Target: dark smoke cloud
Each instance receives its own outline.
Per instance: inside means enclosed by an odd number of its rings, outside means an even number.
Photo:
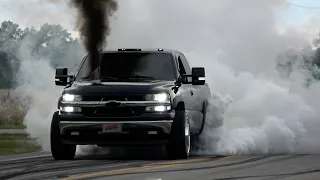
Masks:
[[[109,17],[118,9],[118,5],[116,0],[71,0],[71,5],[77,9],[78,11],[77,27],[80,31],[80,34],[84,41],[84,45],[89,54],[90,58],[91,72],[97,67],[99,63],[98,50],[104,47],[106,38],[110,33]]]

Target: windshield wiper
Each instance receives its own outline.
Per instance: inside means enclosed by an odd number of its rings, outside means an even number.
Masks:
[[[148,76],[132,75],[134,76],[121,76],[123,77],[119,76],[121,77],[106,76],[102,76],[99,80],[103,81],[112,80],[127,80],[140,79],[155,80],[155,78]],[[81,80],[86,80],[91,78],[89,77],[85,77],[81,78]]]
[[[108,76],[104,76],[100,78],[101,80],[105,79],[109,79],[107,80],[112,79],[120,79],[120,77],[114,77]],[[91,76],[87,76],[80,79],[86,80],[91,78]]]
[[[101,80],[117,80],[122,78],[117,77],[105,76],[107,77],[104,76],[99,79]]]
[[[147,76],[136,75],[128,77],[128,79],[146,79],[155,80],[155,78],[153,77]]]
[[[133,76],[127,76],[111,77],[109,76],[105,77],[101,77],[101,79],[109,79],[120,80],[124,80],[131,79],[129,80],[136,79],[146,79],[155,80],[155,78],[149,76],[145,76],[139,75],[134,74]]]
[[[102,77],[98,80],[105,81],[120,81],[118,80],[122,81],[125,79],[121,77],[106,76],[104,76]]]
[[[87,77],[83,77],[79,80],[86,80],[90,79],[91,76],[85,76]]]

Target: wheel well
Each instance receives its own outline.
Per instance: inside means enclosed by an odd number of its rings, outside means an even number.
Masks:
[[[185,110],[185,106],[184,102],[181,101],[177,104],[176,109],[177,110]]]

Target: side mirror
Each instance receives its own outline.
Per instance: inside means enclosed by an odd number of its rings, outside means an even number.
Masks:
[[[68,75],[68,68],[58,68],[57,70],[56,68],[55,81],[55,85],[60,86],[65,86],[69,84],[74,81],[74,76],[72,75]],[[69,80],[68,82],[68,78],[70,78]]]
[[[205,83],[205,69],[202,67],[194,67],[196,68],[192,68],[192,85],[204,85]]]

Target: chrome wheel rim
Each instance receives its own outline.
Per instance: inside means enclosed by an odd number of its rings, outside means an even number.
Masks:
[[[188,155],[190,152],[191,141],[190,136],[190,126],[188,120],[187,120],[185,124],[185,139],[186,151]]]

